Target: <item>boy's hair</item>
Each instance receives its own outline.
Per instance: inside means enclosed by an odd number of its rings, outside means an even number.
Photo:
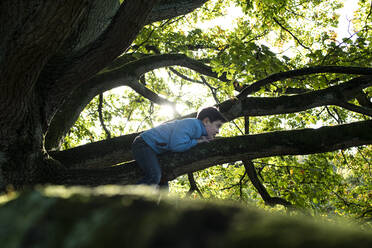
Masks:
[[[221,114],[217,108],[213,107],[208,107],[199,111],[199,112],[197,115],[197,119],[201,120],[201,121],[208,117],[211,123],[212,122],[219,120],[223,122],[227,122],[227,119]]]

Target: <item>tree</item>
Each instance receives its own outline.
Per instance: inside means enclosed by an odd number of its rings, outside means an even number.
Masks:
[[[260,182],[251,159],[288,155],[302,155],[328,152],[372,143],[370,88],[372,81],[372,69],[364,66],[371,62],[368,7],[364,2],[364,19],[360,22],[361,28],[357,40],[347,39],[337,45],[327,32],[310,36],[311,31],[289,26],[290,21],[302,14],[312,14],[301,9],[310,6],[321,7],[322,1],[309,1],[298,6],[290,1],[282,5],[254,2],[238,3],[245,15],[252,18],[251,24],[242,19],[234,32],[228,33],[218,27],[206,34],[200,29],[193,29],[187,33],[177,30],[177,25],[184,24],[191,18],[195,20],[213,18],[221,14],[220,10],[227,4],[220,1],[191,0],[187,1],[125,1],[121,4],[117,1],[60,1],[54,4],[41,0],[29,1],[2,1],[0,5],[2,27],[0,33],[2,38],[1,42],[0,139],[0,184],[3,190],[9,185],[19,188],[29,185],[49,183],[53,184],[74,185],[130,184],[136,181],[141,173],[133,162],[111,167],[131,160],[130,145],[136,133],[129,134],[81,146],[63,151],[58,151],[62,141],[85,107],[97,96],[108,90],[126,84],[151,102],[159,104],[174,104],[147,87],[156,81],[153,70],[166,67],[172,73],[186,80],[200,83],[209,87],[221,110],[230,121],[245,117],[246,123],[255,116],[281,115],[290,114],[330,105],[341,107],[345,117],[339,119],[348,123],[316,129],[289,130],[249,135],[247,124],[246,135],[219,139],[209,144],[204,144],[183,154],[166,154],[160,157],[164,170],[164,178],[170,180],[184,174],[202,170],[217,164],[243,161],[251,179],[268,204],[283,203],[283,199],[271,197]],[[260,37],[266,37],[269,29],[279,31],[277,42],[291,40],[306,53],[303,57],[279,57],[266,46],[258,43]],[[332,16],[321,16],[317,27],[327,27],[336,23]],[[306,122],[314,115],[307,114],[299,123]],[[329,8],[333,10],[341,6],[332,2]],[[315,41],[322,45],[318,50],[312,46]],[[302,128],[306,125],[293,125],[289,123],[289,127]],[[193,11],[201,6],[199,10],[186,17],[184,15]],[[345,110],[361,114],[354,117]],[[263,22],[254,22],[255,18],[263,18]],[[253,29],[242,28],[250,24]]]

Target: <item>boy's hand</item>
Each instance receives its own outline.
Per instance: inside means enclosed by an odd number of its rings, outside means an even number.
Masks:
[[[201,136],[201,138],[197,139],[197,143],[199,144],[200,143],[209,142],[210,140],[205,136]]]

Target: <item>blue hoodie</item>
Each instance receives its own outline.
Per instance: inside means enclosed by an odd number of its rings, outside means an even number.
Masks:
[[[204,125],[199,119],[193,118],[185,118],[187,119],[177,120],[170,122],[165,123],[158,126],[142,133],[140,135],[149,146],[158,154],[168,151],[182,152],[191,148],[197,144],[197,140],[202,136],[208,136]]]

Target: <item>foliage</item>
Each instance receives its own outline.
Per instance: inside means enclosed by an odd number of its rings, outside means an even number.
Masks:
[[[204,106],[208,106],[231,98],[237,94],[235,87],[249,84],[274,73],[310,66],[323,65],[363,66],[372,64],[371,8],[369,1],[359,1],[359,7],[354,13],[350,37],[337,37],[336,30],[340,16],[337,11],[342,7],[342,2],[337,0],[329,1],[316,0],[308,1],[287,0],[279,1],[220,1],[207,1],[202,8],[188,15],[145,26],[127,53],[136,56],[155,54],[180,53],[210,65],[219,76],[226,74],[227,81],[222,81],[212,77],[203,76],[189,69],[177,67],[161,69],[145,74],[144,81],[148,88],[172,102],[176,103],[178,113],[173,112],[169,107],[156,105],[128,88],[107,92],[104,96],[103,111],[104,121],[113,136],[117,136],[147,129],[169,119],[195,111]],[[282,197],[300,208],[311,210],[311,214],[340,215],[359,217],[361,221],[371,219],[372,184],[371,167],[371,145],[329,153],[304,156],[289,156],[264,158],[253,161],[262,182],[272,196]],[[232,199],[264,206],[263,200],[249,181],[241,162],[233,164],[220,165],[195,173],[197,184],[205,198]],[[311,109],[298,113],[272,116],[250,117],[250,134],[280,130],[316,127],[366,119],[363,115],[332,106]],[[95,98],[86,108],[65,140],[64,149],[77,145],[102,139],[106,137],[99,120],[97,110],[98,98]],[[280,89],[296,88],[308,90],[316,90],[347,81],[351,76],[328,74],[318,74],[310,76],[291,78],[267,86],[256,92],[253,96],[279,96],[284,94]],[[238,119],[222,127],[221,136],[232,136],[244,134],[244,119]],[[189,189],[189,183],[185,175],[170,183],[172,191],[184,196]],[[234,8],[236,17],[232,20],[223,17],[229,6]],[[368,88],[365,92],[370,99],[372,95],[372,89]],[[175,74],[175,70],[186,77],[182,78]],[[222,24],[231,21],[229,28]],[[191,197],[198,198],[198,194],[194,192]],[[215,25],[216,20],[223,20]]]

